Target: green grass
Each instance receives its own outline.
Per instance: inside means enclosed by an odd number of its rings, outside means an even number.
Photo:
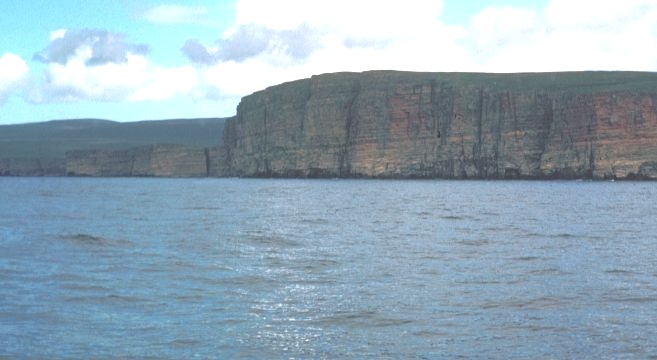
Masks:
[[[66,151],[80,149],[102,149],[113,150],[160,143],[167,144],[182,144],[201,148],[215,146],[221,143],[224,122],[224,118],[210,118],[206,119],[186,119],[147,121],[124,123],[95,119],[63,120],[15,125],[0,125],[0,158],[64,158]]]
[[[491,90],[528,91],[570,91],[576,93],[583,93],[605,91],[624,91],[657,90],[657,72],[603,71],[565,72],[535,73],[433,73],[390,71],[370,71],[362,74],[366,76],[383,77],[388,82],[412,81],[419,83],[433,81],[437,83],[446,83],[458,86],[465,86],[480,87]]]

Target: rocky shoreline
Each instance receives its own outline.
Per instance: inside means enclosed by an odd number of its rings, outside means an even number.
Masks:
[[[326,74],[273,86],[243,98],[234,117],[227,119],[214,147],[199,147],[177,144],[155,144],[118,150],[94,149],[67,151],[65,159],[48,163],[41,159],[0,159],[0,175],[35,176],[110,176],[352,178],[530,179],[657,179],[657,74],[633,72],[590,72],[511,74],[443,73],[420,73],[389,71]]]

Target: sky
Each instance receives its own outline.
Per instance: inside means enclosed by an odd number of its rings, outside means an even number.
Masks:
[[[330,72],[390,69],[411,71],[523,72],[608,70],[657,71],[657,0],[467,0],[213,0],[164,1],[158,0],[24,0],[1,2],[0,12],[0,125],[73,118],[99,118],[123,121],[158,119],[232,116],[241,97],[276,84]]]

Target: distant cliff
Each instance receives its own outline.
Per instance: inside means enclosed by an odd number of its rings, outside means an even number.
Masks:
[[[0,158],[0,176],[61,176],[65,175],[65,160],[58,158]]]
[[[182,145],[169,145],[159,144],[120,150],[82,150],[70,151],[66,153],[66,174],[70,176],[124,177],[142,176],[147,177],[208,177],[208,150],[189,147]]]
[[[242,176],[436,178],[657,178],[657,73],[593,72],[515,74],[443,73],[415,73],[383,71],[361,73],[341,73],[322,75],[274,86],[243,98],[237,109],[237,115],[225,123],[219,175]]]
[[[220,144],[220,138],[225,118],[209,118],[205,119],[180,119],[131,122],[123,123],[105,120],[91,119],[63,120],[15,125],[0,125],[0,176],[62,176],[66,175],[109,176],[189,176],[207,176],[209,166],[205,162],[205,147],[214,154],[217,150],[212,148]],[[143,162],[149,158],[153,165],[148,168]],[[197,169],[197,160],[202,162],[202,170]],[[174,146],[162,144],[179,144]]]

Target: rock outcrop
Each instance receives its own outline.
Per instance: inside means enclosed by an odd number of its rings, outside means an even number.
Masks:
[[[209,177],[226,177],[231,176],[230,170],[228,166],[228,162],[226,160],[226,148],[223,146],[217,146],[217,147],[206,148],[207,164],[207,173]]]
[[[65,169],[65,163],[63,159],[53,158],[2,158],[0,161],[0,176],[62,176],[66,174]]]
[[[184,145],[192,149],[201,149],[212,146],[218,146],[219,135],[222,131],[225,118],[202,118],[200,119],[180,119],[127,122],[119,122],[97,119],[75,119],[11,125],[0,125],[0,176],[56,176],[67,175],[65,153],[71,152],[69,158],[73,167],[71,173],[77,173],[75,158],[90,157],[96,156],[95,170],[89,170],[90,174],[104,173],[131,176],[121,161],[117,164],[118,159],[138,156],[139,152],[154,144],[175,144]],[[137,174],[168,174],[163,176],[187,176],[196,176],[201,172],[193,169],[196,164],[188,165],[181,163],[181,170],[157,168],[141,171],[137,166]],[[171,146],[168,151],[161,147],[150,150],[156,155],[169,151],[173,162],[179,161],[179,156],[193,156],[184,152],[178,152]],[[160,159],[156,161],[165,164],[164,160]],[[100,164],[104,158],[108,163]]]
[[[209,150],[190,147],[183,145],[171,145],[159,144],[132,148],[125,150],[78,150],[66,152],[66,174],[72,176],[130,177],[134,176],[147,177],[203,177],[208,176],[208,158]]]
[[[216,151],[214,175],[306,177],[477,178],[657,178],[657,73],[589,72],[519,74],[420,73],[375,71],[362,73],[341,73],[322,75],[274,86],[243,98],[237,109],[237,115],[225,123],[223,148]]]

